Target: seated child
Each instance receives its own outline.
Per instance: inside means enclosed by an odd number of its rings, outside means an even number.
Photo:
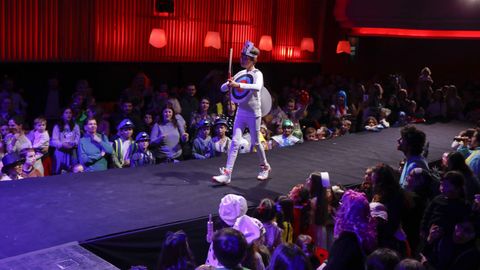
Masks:
[[[271,142],[272,148],[279,147],[286,147],[295,145],[297,143],[301,140],[293,135],[293,131],[294,125],[292,121],[288,119],[287,119],[283,121],[282,126],[283,133],[279,135],[276,135],[272,137]]]
[[[24,148],[26,149],[22,149],[21,154],[22,157],[25,161],[23,165],[22,164],[22,169],[21,176],[24,178],[28,178],[41,177],[45,176],[39,170],[34,167],[35,164],[37,160],[36,157],[36,151],[32,148]]]
[[[379,124],[381,124],[384,128],[388,128],[390,127],[390,123],[387,120],[387,119],[391,112],[391,110],[386,108],[382,108],[380,111],[380,113],[379,120],[380,118]]]
[[[265,150],[269,150],[269,146],[268,141],[270,140],[271,132],[266,126],[267,125],[262,124],[260,127],[260,144],[261,142]]]
[[[30,140],[35,151],[36,160],[34,166],[41,174],[43,177],[44,170],[41,159],[48,151],[49,146],[50,142],[50,137],[46,128],[47,120],[43,117],[39,117],[34,120],[34,129],[26,136]]]
[[[308,141],[318,141],[317,132],[314,127],[308,127],[305,132],[305,140]]]
[[[152,152],[148,150],[150,139],[149,135],[145,132],[140,132],[136,137],[136,141],[137,147],[136,152],[133,153],[131,157],[130,164],[131,167],[135,167],[151,165],[155,164],[155,159],[153,156]]]
[[[322,140],[329,139],[331,135],[331,133],[329,129],[325,126],[323,126],[318,129],[317,130],[317,136],[318,140]]]
[[[2,175],[0,181],[6,181],[24,179],[21,175],[22,167],[24,161],[22,157],[15,152],[13,152],[5,155],[2,159],[2,163],[3,165],[1,171]]]
[[[220,155],[228,153],[231,143],[231,139],[225,135],[228,129],[228,125],[226,120],[221,118],[219,118],[214,122],[215,137],[212,138],[213,146],[215,152],[215,156],[220,156]]]
[[[405,112],[401,111],[399,113],[397,122],[395,122],[393,126],[396,127],[402,127],[408,124],[408,118]]]
[[[135,151],[134,146],[135,148],[135,143],[132,138],[134,125],[130,119],[125,119],[117,126],[118,134],[118,138],[114,140],[112,144],[113,150],[112,159],[114,168],[119,168],[130,167],[130,160],[131,154]]]
[[[211,121],[207,119],[203,119],[198,123],[197,136],[193,142],[192,152],[195,159],[206,159],[214,157],[215,153],[214,145],[210,136]]]
[[[369,116],[366,121],[365,130],[370,131],[378,132],[382,130],[384,128],[383,125],[379,124],[375,117],[371,116]]]
[[[406,112],[408,117],[408,121],[411,123],[425,123],[426,121],[424,117],[425,117],[425,112],[423,108],[424,107],[418,107],[416,102],[413,99],[410,103]]]
[[[254,212],[254,217],[258,219],[262,222],[265,229],[265,245],[272,254],[276,247],[282,243],[282,235],[283,231],[277,224],[275,220],[276,213],[276,209],[275,202],[268,198],[264,198],[257,207]]]
[[[352,123],[350,120],[344,119],[342,121],[342,125],[340,129],[340,135],[344,135],[349,134],[351,129]]]

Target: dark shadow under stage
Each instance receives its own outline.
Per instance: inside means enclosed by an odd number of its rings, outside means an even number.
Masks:
[[[220,199],[227,193],[243,194],[251,207],[265,197],[273,198],[288,191],[295,184],[303,182],[311,171],[328,171],[333,182],[347,185],[361,182],[365,168],[383,162],[396,167],[402,155],[396,148],[396,141],[399,136],[399,128],[390,128],[378,133],[357,133],[331,140],[308,143],[289,148],[277,149],[267,152],[267,157],[273,169],[272,178],[265,182],[256,181],[258,162],[256,154],[239,155],[231,184],[227,186],[216,186],[209,180],[225,162],[225,157],[206,160],[196,160],[132,169],[118,169],[94,173],[60,175],[37,180],[0,182],[0,259],[9,257],[74,241],[80,241],[86,245],[116,236],[129,238],[132,233],[162,227],[182,228],[182,224],[189,222],[204,229],[204,218],[210,213],[216,214]],[[438,160],[444,151],[449,151],[452,138],[468,125],[461,123],[418,125],[426,133],[429,144],[429,161]],[[201,229],[197,236],[203,241],[205,232]],[[126,246],[110,247],[125,251]],[[108,243],[102,247],[108,250]]]

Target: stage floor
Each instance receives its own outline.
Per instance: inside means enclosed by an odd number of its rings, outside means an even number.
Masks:
[[[267,157],[273,169],[272,178],[265,182],[257,182],[258,160],[255,153],[239,155],[231,183],[227,186],[216,186],[209,180],[226,161],[225,157],[203,160],[196,160],[132,169],[118,169],[95,173],[74,174],[19,181],[0,182],[0,238],[0,259],[54,246],[74,241],[81,241],[102,236],[179,222],[207,216],[210,213],[217,214],[219,201],[225,194],[232,193],[244,195],[251,207],[265,197],[273,198],[289,191],[293,185],[303,182],[312,171],[328,171],[333,182],[344,184],[356,184],[361,182],[365,168],[383,162],[396,167],[403,154],[396,150],[396,141],[399,137],[399,128],[390,128],[378,133],[357,133],[331,140],[306,143],[291,148],[277,149],[267,152]],[[469,125],[462,123],[418,125],[427,135],[427,139],[430,143],[429,160],[438,160],[443,152],[449,151],[452,138]]]

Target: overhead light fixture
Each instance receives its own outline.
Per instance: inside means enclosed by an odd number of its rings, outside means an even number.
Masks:
[[[155,29],[152,29],[149,40],[149,42],[153,47],[157,48],[161,48],[165,47],[167,43],[166,39],[165,30],[163,29],[157,28],[153,28]]]
[[[220,34],[219,32],[209,31],[208,31],[205,38],[204,43],[204,47],[212,47],[216,49],[220,49],[221,47],[221,41]]]
[[[269,35],[262,35],[260,39],[259,45],[259,49],[265,51],[272,51],[273,47],[272,41],[272,37]]]
[[[313,38],[303,38],[300,46],[301,50],[309,51],[310,52],[314,52],[314,42]]]
[[[340,40],[337,45],[336,53],[338,54],[342,53],[351,54],[351,46],[349,41],[347,40]]]

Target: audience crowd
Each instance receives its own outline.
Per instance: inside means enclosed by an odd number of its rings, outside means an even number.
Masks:
[[[444,154],[441,163],[427,163],[425,157],[426,134],[417,126],[407,125],[400,129],[397,148],[405,157],[399,168],[380,163],[366,169],[365,176],[360,185],[346,187],[333,182],[326,172],[312,172],[304,182],[293,186],[288,194],[262,199],[257,206],[249,211],[245,197],[234,194],[226,194],[219,202],[218,219],[212,224],[206,239],[211,244],[205,264],[197,265],[186,236],[182,231],[167,234],[158,263],[158,269],[269,269],[309,270],[313,269],[338,270],[342,269],[385,270],[423,269],[428,270],[478,270],[480,266],[479,238],[480,222],[480,186],[479,175],[475,171],[479,165],[473,161],[480,155],[480,128],[463,130],[453,139],[451,151]],[[169,256],[166,261],[162,254],[173,254],[166,245],[171,242],[170,237],[178,234],[183,235],[182,251],[176,250],[177,256]],[[141,269],[135,266],[131,269]]]
[[[197,85],[189,82],[183,88],[171,87],[164,83],[155,86],[148,76],[141,72],[134,76],[130,86],[121,92],[117,101],[97,103],[92,89],[87,80],[78,80],[70,100],[63,103],[65,93],[61,88],[61,82],[55,77],[49,78],[44,110],[37,115],[30,115],[29,104],[34,103],[38,109],[38,102],[26,100],[24,90],[16,88],[14,80],[5,75],[0,86],[1,103],[0,108],[0,157],[14,152],[20,155],[19,161],[26,160],[26,150],[35,151],[35,174],[31,168],[18,177],[38,177],[77,171],[90,171],[139,166],[192,159],[206,159],[226,154],[231,144],[231,134],[237,106],[231,101],[229,93],[221,94],[216,83],[205,83],[206,79],[199,83],[202,88],[201,95],[197,94]],[[291,84],[280,89],[271,89],[273,107],[269,114],[262,118],[261,142],[266,149],[291,146],[302,142],[329,139],[364,130],[378,132],[391,126],[399,127],[411,123],[425,123],[454,120],[475,120],[479,118],[480,101],[474,87],[461,88],[462,99],[455,85],[435,86],[429,67],[425,67],[411,88],[400,75],[389,75],[386,79],[361,82],[339,76],[317,76],[309,80],[294,78]],[[251,151],[250,136],[246,128],[239,152],[244,153]],[[134,155],[137,161],[141,155],[142,162],[131,162]],[[405,176],[401,176],[403,186]],[[140,141],[145,147],[139,147]]]
[[[288,194],[262,200],[254,210],[247,214],[247,202],[241,195],[229,194],[221,199],[213,236],[207,238],[211,246],[204,265],[198,265],[188,243],[187,235],[182,231],[167,233],[158,262],[158,269],[443,269],[479,269],[478,233],[480,228],[480,126],[461,131],[452,142],[452,149],[441,157],[441,164],[432,167],[426,160],[428,147],[426,135],[417,124],[454,120],[479,120],[478,98],[471,89],[463,89],[463,100],[454,85],[435,86],[430,69],[423,68],[414,87],[409,87],[400,75],[390,75],[387,80],[360,83],[340,77],[317,76],[310,81],[296,80],[279,91],[272,91],[272,110],[263,118],[261,143],[268,149],[291,146],[308,141],[331,139],[358,131],[378,132],[391,126],[401,127],[397,148],[405,155],[398,169],[379,162],[366,169],[365,176],[361,185],[346,188],[330,181],[325,173],[313,172],[305,182],[295,185]],[[59,97],[60,83],[54,78],[50,79],[44,116],[34,116],[31,127],[27,121],[28,104],[9,77],[3,79],[0,91],[1,101],[0,112],[1,142],[0,146],[2,181],[69,173],[77,173],[182,161],[188,159],[207,159],[227,154],[231,141],[231,131],[237,105],[229,100],[229,95],[207,94],[198,99],[196,84],[189,83],[182,89],[162,84],[156,90],[145,73],[138,73],[119,98],[117,111],[106,104],[97,104],[87,81],[80,80],[68,105],[62,108]],[[246,153],[251,151],[249,131],[245,129],[240,152]]]

